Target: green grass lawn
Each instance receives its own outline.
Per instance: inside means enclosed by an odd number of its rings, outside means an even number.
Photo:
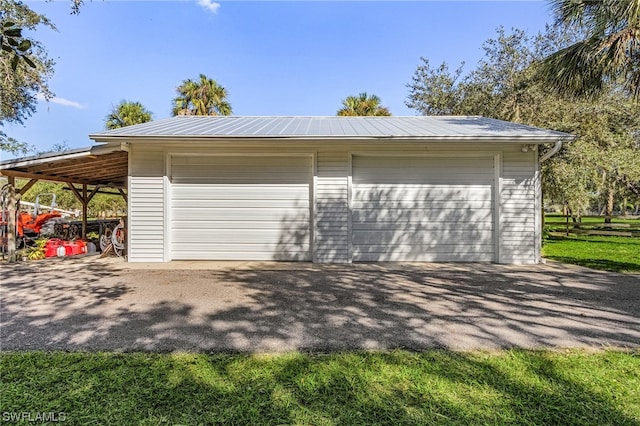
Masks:
[[[546,237],[542,248],[543,256],[550,259],[597,269],[619,272],[636,273],[640,272],[640,238],[600,236],[581,236],[571,235],[566,237],[564,236]]]
[[[436,350],[420,353],[403,352],[364,352],[332,354],[238,355],[67,353],[0,353],[2,387],[0,397],[2,416],[28,411],[32,416],[44,412],[64,413],[65,425],[125,424],[130,425],[267,424],[360,425],[492,424],[640,425],[640,353],[608,350],[592,352],[576,350],[560,352],[516,350],[487,353],[483,352],[459,353]]]

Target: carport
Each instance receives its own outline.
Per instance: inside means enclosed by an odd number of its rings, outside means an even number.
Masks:
[[[65,183],[82,205],[82,237],[86,238],[87,212],[87,205],[97,193],[104,193],[122,196],[126,202],[127,198],[128,153],[127,146],[123,145],[102,145],[59,152],[41,154],[34,156],[19,158],[0,162],[0,175],[7,176],[8,182],[5,193],[7,216],[7,249],[10,262],[14,262],[16,258],[16,213],[18,202],[23,195],[37,182],[41,180]],[[20,188],[16,188],[16,178],[29,179],[27,183]],[[114,191],[104,191],[110,188]]]

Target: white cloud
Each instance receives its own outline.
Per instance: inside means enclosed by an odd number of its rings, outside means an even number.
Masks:
[[[42,101],[46,101],[64,106],[66,106],[78,109],[85,109],[86,107],[85,105],[81,104],[78,102],[59,97],[54,97],[50,99],[47,100],[42,94],[39,94],[36,96],[38,100]]]
[[[211,0],[197,0],[197,4],[202,7],[212,12],[213,13],[217,13],[217,12],[220,7],[220,3],[215,2]]]

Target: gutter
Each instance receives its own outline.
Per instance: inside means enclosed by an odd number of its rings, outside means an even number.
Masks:
[[[542,156],[539,160],[539,164],[544,162],[554,155],[561,149],[562,145],[562,139],[558,139],[555,144],[553,148]]]
[[[395,136],[387,135],[354,136],[316,135],[312,136],[298,135],[171,135],[109,135],[93,134],[88,137],[98,143],[130,143],[168,141],[173,142],[210,143],[236,141],[255,142],[334,142],[352,141],[356,142],[369,141],[397,141],[438,143],[439,142],[451,142],[466,143],[485,142],[531,144],[543,144],[551,142],[548,136],[532,137],[526,136],[522,137],[506,136],[470,136],[466,135],[444,136],[417,136],[401,135]]]

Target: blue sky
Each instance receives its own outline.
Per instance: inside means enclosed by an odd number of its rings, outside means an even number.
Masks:
[[[407,87],[422,55],[434,65],[447,61],[453,67],[465,60],[468,70],[482,57],[482,42],[493,36],[500,25],[536,32],[553,20],[545,1],[454,1],[384,2],[378,1],[264,2],[196,0],[191,1],[85,1],[79,15],[71,15],[68,1],[26,2],[35,10],[48,16],[58,28],[58,33],[42,28],[31,35],[45,45],[57,65],[49,86],[56,96],[52,101],[39,103],[37,112],[21,126],[11,125],[4,129],[9,135],[32,144],[41,152],[62,143],[74,148],[92,145],[88,134],[104,130],[105,115],[122,99],[138,101],[152,111],[154,120],[169,117],[176,86],[188,78],[195,79],[202,72],[227,88],[234,115],[334,115],[345,97],[364,91],[378,95],[394,115],[416,115],[404,105]]]

